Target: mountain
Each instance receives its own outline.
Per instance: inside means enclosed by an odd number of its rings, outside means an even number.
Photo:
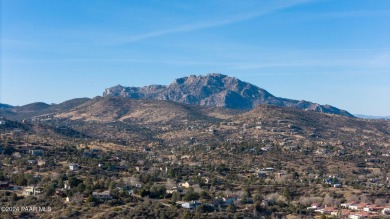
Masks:
[[[301,109],[340,115],[350,117],[355,117],[348,112],[329,105],[322,105],[303,100],[294,100],[276,97],[265,90],[256,86],[233,77],[229,77],[222,74],[213,73],[205,76],[197,76],[193,75],[177,79],[168,86],[162,85],[153,85],[142,87],[126,87],[119,85],[109,88],[104,91],[103,96],[114,96],[127,97],[135,99],[144,99],[167,100],[187,104],[204,106],[223,107],[233,109],[251,110],[257,106],[266,104],[285,107],[289,107]]]
[[[313,141],[335,142],[340,141],[351,142],[351,145],[359,145],[362,141],[376,145],[383,141],[386,146],[390,145],[386,139],[390,132],[390,123],[385,120],[366,120],[316,112],[289,107],[283,107],[271,105],[259,105],[250,110],[244,110],[183,104],[171,101],[138,99],[106,96],[89,99],[75,99],[59,104],[48,104],[36,103],[0,111],[0,115],[9,121],[18,121],[26,125],[26,130],[44,138],[76,139],[87,138],[133,145],[145,145],[156,142],[167,145],[189,145],[193,141],[210,144],[232,141],[238,142],[250,139],[260,139],[271,142],[283,137],[291,145],[312,145]],[[9,127],[13,124],[8,121]]]
[[[0,109],[8,109],[13,107],[13,106],[6,104],[4,104],[0,103]]]
[[[366,119],[390,119],[390,116],[374,116],[368,115],[354,114],[355,117]]]
[[[41,102],[34,102],[36,103],[32,103],[25,105],[12,108],[12,111],[17,112],[21,112],[25,113],[29,112],[33,112],[45,110],[51,107],[49,106],[51,105]]]
[[[140,124],[144,124],[167,123],[171,122],[180,123],[184,121],[195,120],[211,120],[213,119],[205,115],[196,107],[188,107],[190,106],[168,101],[135,99],[119,97],[96,97],[84,103],[65,111],[55,114],[55,118],[61,118],[69,120],[80,120],[106,122],[128,122]]]
[[[71,109],[86,102],[90,100],[89,98],[76,98],[64,102],[59,104],[49,104],[41,102],[37,102],[28,104],[21,106],[12,107],[4,108],[0,108],[0,116],[2,116],[13,119],[17,120],[30,118],[32,117],[44,115],[48,114],[61,112],[66,110]]]

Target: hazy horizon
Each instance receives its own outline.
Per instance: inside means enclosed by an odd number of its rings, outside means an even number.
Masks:
[[[332,105],[351,113],[378,116],[390,116],[390,102],[386,101],[390,94],[390,1],[313,1],[307,0],[287,1],[257,1],[239,2],[233,1],[169,2],[145,2],[71,1],[62,2],[48,1],[33,2],[1,0],[1,40],[0,103],[22,105],[34,102],[59,103],[74,98],[100,96],[106,88],[118,85],[139,87],[154,84],[169,85],[174,79],[194,74],[201,75],[216,72],[231,76],[265,89],[275,96]]]

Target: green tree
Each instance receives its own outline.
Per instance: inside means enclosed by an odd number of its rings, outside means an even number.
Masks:
[[[53,183],[48,183],[45,187],[44,189],[45,193],[46,196],[48,197],[54,195],[55,191],[55,187]]]
[[[171,197],[172,202],[175,202],[180,201],[181,197],[179,193],[175,192],[172,194],[172,199]]]
[[[151,193],[147,190],[143,189],[141,189],[140,194],[141,197],[144,197],[150,194]]]
[[[287,187],[285,187],[282,192],[282,195],[288,199],[286,200],[290,200],[289,201],[293,198],[292,197],[291,193]]]
[[[18,197],[16,193],[12,193],[10,197],[11,201],[14,202],[18,200]]]
[[[203,208],[202,206],[197,206],[195,212],[194,218],[199,219],[201,219],[202,218]]]
[[[200,196],[198,193],[191,191],[192,192],[188,192],[183,198],[184,201],[188,201],[197,200],[201,197]]]
[[[227,212],[234,213],[236,212],[236,206],[232,205],[229,205],[226,210]]]
[[[77,187],[77,191],[80,193],[83,193],[85,191],[86,187],[84,183],[80,183]]]
[[[23,176],[25,175],[19,175],[19,177],[17,179],[16,184],[20,186],[27,186],[28,184],[28,180]]]
[[[91,195],[89,195],[86,201],[88,203],[96,202],[96,199]]]

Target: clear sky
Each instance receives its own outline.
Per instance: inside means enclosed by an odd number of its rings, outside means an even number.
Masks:
[[[373,115],[390,115],[390,0],[281,0],[255,0],[251,1],[207,0],[194,1],[176,0],[158,1],[136,0],[131,1],[89,0],[1,0],[1,77],[0,102],[17,105],[40,101],[50,103],[58,103],[75,97],[92,97],[101,95],[105,88],[120,84],[127,86],[142,86],[152,84],[169,84],[176,78],[193,74],[199,75],[216,72],[236,77],[265,89],[277,96],[295,99],[303,99],[323,104],[330,104],[354,113]]]

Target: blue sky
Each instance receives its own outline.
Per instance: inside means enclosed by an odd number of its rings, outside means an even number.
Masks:
[[[193,74],[197,75],[218,72],[249,82],[267,90],[276,96],[308,100],[322,104],[330,104],[354,113],[374,115],[390,115],[390,0],[341,0],[242,1],[230,0],[172,1],[154,1],[136,0],[132,1],[70,0],[65,1],[53,0],[1,0],[1,78],[0,102],[15,105],[21,105],[37,101],[57,103],[76,97],[93,97],[102,94],[105,88],[120,84],[128,86],[142,86],[152,84],[169,84],[176,78]]]

